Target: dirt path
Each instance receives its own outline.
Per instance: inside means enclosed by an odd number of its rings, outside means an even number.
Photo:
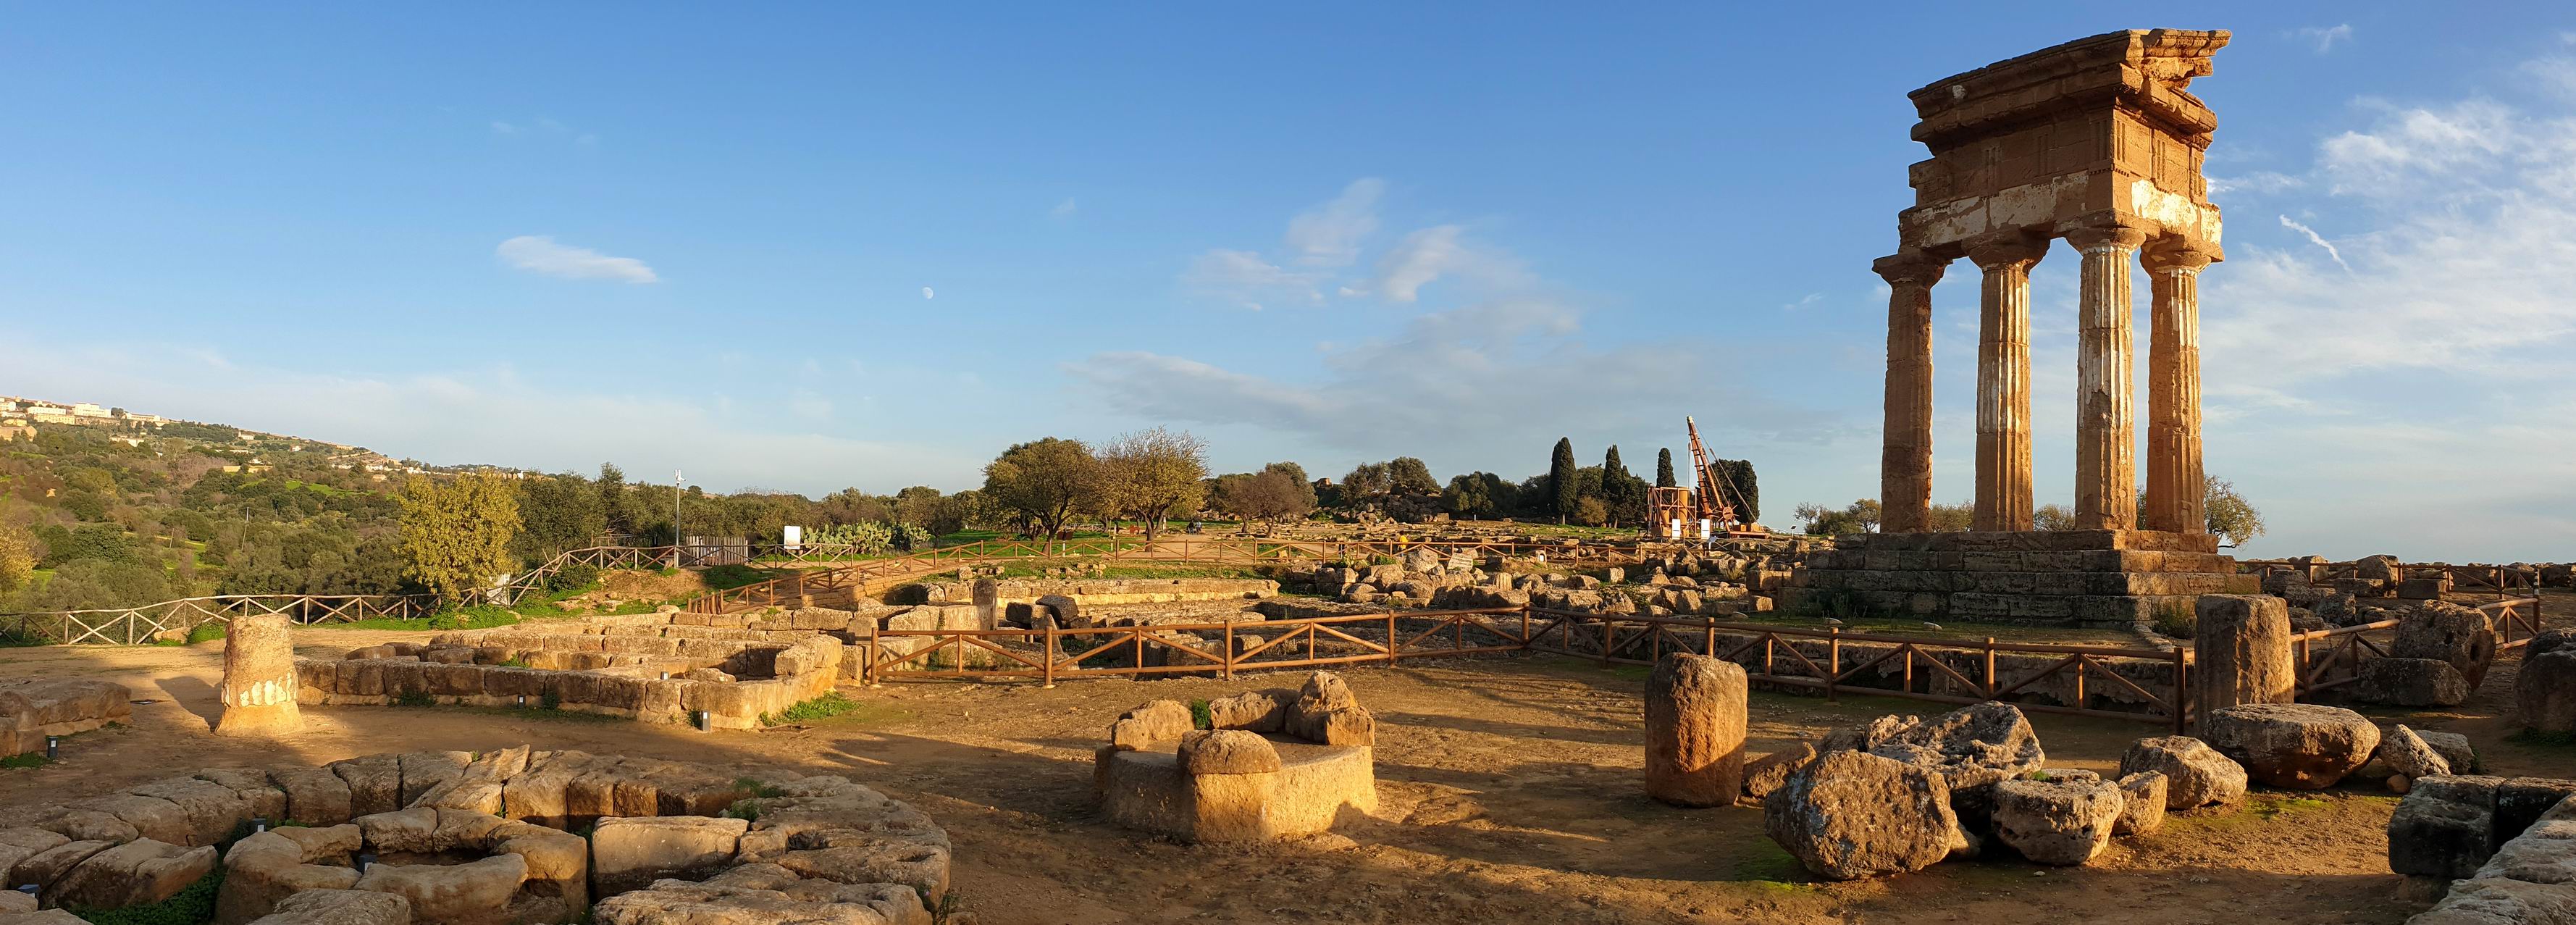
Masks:
[[[133,725],[68,741],[63,760],[40,769],[0,771],[0,805],[52,802],[210,766],[310,764],[379,751],[489,748],[518,743],[709,762],[750,771],[775,764],[846,773],[932,812],[955,836],[959,893],[993,925],[1201,921],[1272,923],[2054,922],[2399,922],[2421,906],[2398,902],[2385,863],[2384,825],[2396,799],[2383,793],[2259,794],[2247,812],[2174,818],[2159,834],[2118,844],[2090,867],[2040,870],[2019,861],[1944,864],[1924,872],[1862,884],[1814,884],[1762,834],[1758,809],[1674,810],[1639,793],[1641,668],[1608,669],[1554,656],[1425,662],[1344,674],[1380,719],[1381,820],[1298,843],[1247,848],[1183,846],[1104,825],[1088,805],[1091,752],[1116,714],[1147,699],[1211,697],[1255,686],[1293,686],[1297,674],[1242,680],[1095,681],[1062,685],[920,684],[849,690],[867,709],[823,724],[703,735],[671,726],[447,709],[308,708],[306,732],[275,742],[217,739],[206,732],[221,660],[220,643],[180,648],[0,650],[0,677],[81,674],[123,681],[141,698]],[[2499,773],[2566,773],[2576,751],[2506,742],[2512,665],[2504,664],[2467,708],[2407,715],[2408,723],[2468,733]],[[1881,698],[1822,699],[1758,692],[1750,726],[1757,752],[1853,719],[1934,706]],[[2037,720],[2054,765],[2109,770],[2129,740],[2158,731],[2146,724],[2041,715]],[[298,650],[318,656],[415,633],[308,631]]]

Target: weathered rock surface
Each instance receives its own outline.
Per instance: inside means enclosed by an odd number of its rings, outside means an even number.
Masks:
[[[2186,736],[2167,736],[2139,739],[2123,754],[2118,771],[2122,778],[2142,772],[2160,772],[2167,780],[2167,809],[2180,810],[2233,803],[2243,798],[2249,780],[2245,767],[2200,740]]]
[[[1265,774],[1279,772],[1282,767],[1280,755],[1269,740],[1256,733],[1243,730],[1214,730],[1186,733],[1177,751],[1178,761],[1186,772],[1193,775],[1226,774]]]
[[[2148,834],[2160,829],[2169,806],[2169,779],[2160,772],[2142,771],[2121,776],[2116,782],[2124,797],[2123,808],[2114,829],[2114,835]]]
[[[2472,691],[2480,684],[2497,651],[2498,642],[2491,620],[2483,613],[2472,608],[2428,599],[2408,611],[2401,618],[2388,653],[2393,658],[2442,660],[2454,666]]]
[[[1141,750],[1162,742],[1176,740],[1194,728],[1194,720],[1188,706],[1172,700],[1155,700],[1123,713],[1110,727],[1110,747],[1122,750]]]
[[[749,830],[749,821],[730,818],[684,817],[614,817],[600,820],[591,837],[593,895],[603,897],[645,888],[664,878],[699,879],[734,863],[742,835]]]
[[[1645,727],[1645,790],[1651,798],[1677,806],[1704,807],[1732,804],[1743,791],[1747,676],[1741,665],[1684,652],[1664,656],[1648,677],[1644,701]]]
[[[409,925],[414,921],[408,901],[401,896],[381,892],[329,889],[298,893],[278,903],[274,913],[253,921],[251,925]]]
[[[2379,744],[2377,756],[2393,773],[2407,777],[2411,780],[2453,773],[2448,760],[2407,726],[2401,724],[2392,727],[2384,734]]]
[[[2063,866],[2081,865],[2107,848],[2127,801],[2119,784],[2071,776],[2055,780],[2013,779],[1994,784],[1992,823],[1996,837],[2034,862]]]
[[[297,698],[297,669],[292,647],[291,622],[285,614],[243,614],[232,618],[226,634],[223,678],[220,690],[221,712],[213,730],[219,736],[262,737],[292,734],[302,729]]]
[[[2196,662],[2191,674],[2192,704],[2203,712],[2240,704],[2289,703],[2293,698],[2296,682],[2287,606],[2282,599],[2265,595],[2201,595],[2197,600],[2193,646]]]
[[[2291,789],[2324,789],[2368,762],[2380,739],[2378,728],[2359,714],[2343,708],[2311,704],[2244,704],[2210,711],[2201,723],[2211,746],[2244,766],[2251,778],[2264,784]]]
[[[1828,879],[1849,880],[1922,869],[1944,859],[1964,842],[1943,776],[1934,770],[1855,751],[1835,751],[1824,754],[1764,800],[1765,833],[1811,871]]]
[[[102,908],[114,908],[158,902],[173,895],[212,872],[217,861],[214,847],[189,848],[147,839],[140,839],[93,854],[46,888],[43,896],[54,905]]]
[[[2373,658],[2361,664],[2353,697],[2364,702],[2406,706],[2453,706],[2466,703],[2473,694],[2471,684],[2452,663],[2438,658]]]
[[[2540,635],[2526,652],[2517,675],[2516,696],[2519,721],[2527,727],[2541,732],[2576,733],[2576,631],[2553,630]]]
[[[1790,776],[1817,756],[1816,749],[1808,743],[1798,742],[1783,749],[1747,763],[1744,770],[1743,791],[1745,796],[1761,800],[1786,783]]]
[[[2556,925],[2576,921],[2576,886],[2533,883],[2509,879],[2467,879],[2455,883],[2448,894],[2432,909],[2408,920],[2409,925]]]

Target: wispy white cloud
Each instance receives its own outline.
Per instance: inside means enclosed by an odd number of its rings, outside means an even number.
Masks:
[[[2348,273],[2352,271],[2350,264],[2346,263],[2338,249],[2309,226],[2283,215],[2278,218],[2283,226],[2304,235],[2310,242],[2323,249],[2334,262]]]
[[[1818,292],[1809,294],[1795,301],[1783,304],[1782,309],[1786,311],[1800,311],[1819,303],[1824,299],[1824,293]]]
[[[549,236],[517,236],[501,242],[495,250],[499,258],[515,268],[546,275],[570,279],[606,279],[638,284],[658,283],[659,277],[651,267],[636,258],[610,256],[588,248],[560,244]]]
[[[1331,267],[1346,266],[1356,260],[1362,242],[1379,227],[1376,207],[1386,185],[1380,178],[1362,178],[1351,183],[1334,199],[1291,217],[1282,242],[1297,263],[1309,266]]]
[[[2211,196],[2223,196],[2240,193],[2257,194],[2272,194],[2304,187],[2306,182],[2303,178],[2288,174],[2271,171],[2256,171],[2232,177],[2207,176],[2208,191]]]
[[[2350,41],[2353,32],[2352,27],[2348,23],[2325,27],[2305,27],[2295,31],[2293,35],[2311,43],[2316,53],[2321,55],[2329,52],[2336,44]]]
[[[1049,210],[1050,217],[1061,220],[1072,217],[1078,210],[1078,204],[1075,198],[1066,198]]]
[[[1497,249],[1479,246],[1465,239],[1461,225],[1442,225],[1413,231],[1386,252],[1378,261],[1374,292],[1389,302],[1411,303],[1417,300],[1422,289],[1443,277],[1455,277],[1490,288],[1506,288],[1527,285],[1532,278],[1516,258]]]
[[[1181,277],[1185,286],[1200,294],[1229,300],[1242,307],[1257,311],[1265,308],[1265,302],[1282,298],[1311,302],[1321,300],[1313,274],[1288,270],[1271,263],[1255,252],[1215,248],[1194,258]]]

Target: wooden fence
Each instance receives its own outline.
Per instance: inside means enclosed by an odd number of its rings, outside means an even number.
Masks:
[[[0,615],[0,631],[20,638],[67,644],[144,644],[164,632],[184,632],[206,622],[227,623],[237,615],[284,614],[298,624],[342,623],[375,618],[412,618],[430,615],[439,609],[439,600],[429,595],[218,595],[174,600],[134,607]]]
[[[818,597],[931,574],[953,567],[1032,559],[1083,558],[1142,564],[1259,566],[1307,562],[1344,562],[1364,564],[1426,549],[1442,556],[1544,558],[1581,567],[1628,565],[1647,558],[1636,546],[1603,544],[1530,543],[1507,541],[1400,540],[1327,542],[1280,539],[1194,537],[1186,535],[1147,541],[1130,536],[1069,540],[994,540],[872,558],[848,566],[795,572],[765,582],[710,593],[689,602],[687,610],[699,613],[723,613],[770,606],[803,606]]]
[[[2401,619],[2386,620],[2301,633],[2291,636],[2299,693],[2326,691],[2358,683],[2365,661],[2391,657],[2388,648]],[[2496,631],[2499,652],[2526,647],[2544,626],[2540,597],[2535,596],[2491,602],[2474,608],[2487,616]]]

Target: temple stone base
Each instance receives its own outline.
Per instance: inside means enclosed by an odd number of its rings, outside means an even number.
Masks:
[[[2201,594],[2261,594],[2258,576],[2238,574],[2234,558],[2218,554],[2215,536],[2140,530],[2055,531],[1870,534],[1840,538],[1835,549],[1811,553],[1783,602],[1788,609],[1944,620],[2117,627],[2152,622],[2160,610],[2176,606],[2188,614]]]

